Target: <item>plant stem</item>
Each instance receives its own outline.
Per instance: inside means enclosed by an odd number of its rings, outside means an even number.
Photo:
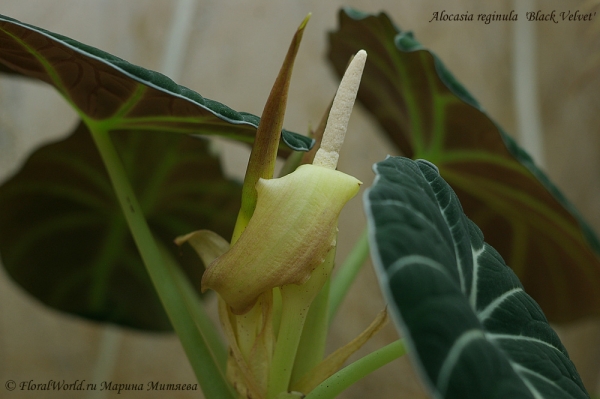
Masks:
[[[300,379],[314,367],[324,359],[326,341],[328,329],[328,303],[330,287],[330,280],[329,278],[311,305],[305,322],[298,348],[298,353],[302,355],[296,357],[290,381],[292,385]]]
[[[329,301],[329,325],[335,316],[340,305],[358,274],[358,273],[368,257],[369,250],[367,230],[365,229],[350,253],[335,275],[332,280]]]
[[[274,399],[282,392],[288,391],[298,349],[307,315],[314,300],[319,294],[329,277],[336,252],[333,248],[327,255],[324,261],[313,271],[310,279],[302,285],[289,284],[281,287],[282,306],[281,311],[281,319],[269,375],[269,381],[267,399]]]
[[[406,351],[404,344],[402,340],[398,340],[367,355],[342,369],[327,379],[312,391],[306,395],[305,399],[330,399],[334,398],[350,386],[377,369],[398,358],[404,355]]]
[[[167,265],[174,279],[185,302],[191,316],[207,345],[222,373],[225,374],[227,360],[228,356],[227,349],[220,335],[206,311],[197,292],[192,285],[187,277],[181,269],[171,253],[158,242],[157,242]]]
[[[289,384],[306,316],[309,310],[310,302],[306,302],[298,295],[286,295],[282,292],[282,305],[281,322],[278,333],[268,380],[268,399],[275,399],[279,393],[287,391]],[[293,286],[283,286],[282,291],[291,288]]]
[[[137,247],[159,297],[180,340],[205,395],[208,399],[235,398],[231,386],[227,383],[222,371],[193,319],[189,303],[182,294],[180,284],[166,263],[162,253],[156,243],[131,186],[128,180],[120,158],[105,127],[88,120],[88,126],[105,165],[117,197],[130,229]]]

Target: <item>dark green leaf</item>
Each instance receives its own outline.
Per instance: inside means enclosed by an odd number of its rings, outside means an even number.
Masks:
[[[376,182],[365,194],[365,207],[368,215],[370,240],[373,259],[388,304],[423,378],[433,397],[447,399],[542,398],[589,398],[581,380],[565,349],[537,304],[524,290],[517,277],[493,248],[485,243],[478,227],[464,215],[459,200],[448,184],[441,178],[436,167],[426,161],[414,161],[400,157],[391,157],[376,165]]]
[[[73,135],[63,141],[45,146],[35,152],[20,171],[0,188],[0,251],[3,263],[11,276],[29,292],[50,306],[86,317],[146,329],[167,330],[170,326],[145,270],[111,186],[103,164],[85,125],[80,124]],[[157,239],[180,260],[191,280],[199,283],[203,269],[196,256],[189,248],[178,249],[173,243],[174,237],[202,228],[213,230],[226,238],[231,235],[241,195],[241,185],[223,179],[218,159],[209,153],[207,141],[193,137],[163,133],[129,132],[112,135],[144,212]]]
[[[340,28],[330,35],[331,47],[329,55],[338,73],[342,74],[349,57],[359,49],[365,49],[369,56],[358,97],[362,104],[373,113],[387,134],[406,156],[426,159],[436,164],[443,176],[458,194],[467,215],[479,225],[490,243],[499,251],[552,321],[565,322],[588,316],[600,316],[600,244],[592,231],[569,202],[533,163],[530,157],[484,113],[478,103],[451,74],[434,54],[419,44],[410,32],[401,32],[384,13],[374,16],[347,9],[340,12]]]
[[[246,142],[253,141],[259,118],[251,114],[235,111],[222,104],[204,97],[185,87],[178,85],[166,76],[129,63],[119,58],[66,37],[0,15],[0,63],[17,72],[52,84],[88,123],[101,123],[110,130],[137,130],[197,134],[218,135]],[[282,137],[286,145],[294,150],[307,151],[312,145],[313,141],[307,137],[283,130]]]

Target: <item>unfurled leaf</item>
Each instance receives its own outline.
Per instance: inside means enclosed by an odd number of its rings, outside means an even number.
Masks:
[[[537,304],[524,290],[517,277],[493,248],[484,242],[482,232],[464,214],[457,197],[432,164],[394,156],[375,165],[376,181],[365,195],[373,260],[392,315],[397,324],[421,375],[433,397],[446,399],[515,398],[589,398],[581,380],[565,349]]]
[[[174,82],[162,74],[139,67],[105,52],[52,32],[0,15],[0,63],[17,72],[53,85],[87,123],[101,123],[104,130],[137,130],[195,134],[218,135],[246,142],[252,142],[260,119],[252,114],[235,111],[220,103],[203,97],[195,92]],[[305,151],[311,147],[312,139],[284,130],[282,136],[287,148]]]
[[[45,146],[34,152],[20,171],[0,187],[0,251],[3,263],[11,277],[32,294],[50,306],[86,317],[146,329],[167,330],[170,326],[139,256],[99,155],[85,125],[81,124],[73,134],[63,141]],[[112,135],[147,219],[156,237],[182,265],[198,289],[203,270],[195,253],[189,247],[177,248],[173,242],[173,238],[200,227],[213,230],[226,237],[231,235],[241,194],[241,185],[224,180],[217,157],[209,153],[207,141],[187,136],[162,133],[131,132]]]
[[[436,164],[445,180],[453,187],[459,197],[467,215],[477,223],[484,233],[488,242],[499,251],[552,321],[565,322],[588,316],[600,316],[600,244],[592,231],[569,202],[534,164],[530,158],[483,110],[474,98],[455,79],[436,56],[416,41],[412,34],[398,29],[384,13],[374,16],[347,9],[340,12],[340,28],[330,35],[331,46],[329,57],[340,75],[350,56],[359,49],[365,49],[369,54],[358,99],[374,115],[389,137],[405,156],[426,159]],[[465,56],[470,49],[464,48]]]

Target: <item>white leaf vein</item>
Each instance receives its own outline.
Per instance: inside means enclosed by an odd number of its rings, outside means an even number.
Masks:
[[[503,303],[516,294],[524,292],[521,288],[514,288],[504,293],[495,299],[484,308],[483,310],[476,312],[479,319],[482,323],[488,318],[489,318],[496,309],[500,307]]]
[[[445,396],[452,372],[459,360],[461,355],[466,347],[475,340],[485,339],[485,335],[483,331],[478,329],[466,330],[455,342],[454,342],[447,355],[440,369],[436,385],[439,391]]]

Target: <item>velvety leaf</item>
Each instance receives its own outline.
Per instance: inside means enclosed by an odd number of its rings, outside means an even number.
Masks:
[[[374,185],[365,194],[365,206],[368,217],[370,241],[373,259],[388,305],[422,377],[434,398],[455,399],[533,398],[589,398],[579,375],[555,332],[551,329],[540,307],[524,290],[517,277],[493,248],[484,242],[483,235],[477,226],[465,216],[457,196],[442,178],[434,164],[421,160],[415,161],[400,157],[391,157],[375,165],[377,177]]]
[[[369,55],[358,96],[360,101],[377,119],[389,137],[405,156],[426,159],[436,164],[441,174],[458,194],[466,214],[480,226],[488,241],[499,251],[552,321],[565,322],[588,316],[600,316],[600,245],[595,235],[574,208],[533,163],[530,157],[485,113],[477,102],[451,74],[434,54],[419,44],[410,32],[404,32],[397,28],[385,14],[368,15],[349,9],[340,11],[340,28],[330,35],[331,46],[329,56],[338,73],[342,74],[349,57],[359,49],[365,49]],[[470,49],[463,49],[466,55]]]
[[[0,63],[17,72],[52,84],[86,121],[101,122],[111,130],[137,130],[216,135],[252,143],[259,121],[259,117],[243,112],[237,112],[222,104],[206,98],[183,86],[178,85],[162,74],[139,67],[105,52],[43,29],[0,15]],[[297,150],[306,151],[312,146],[312,139],[284,130],[281,135],[287,147]]]
[[[74,133],[63,141],[47,145],[34,152],[20,171],[0,187],[0,251],[3,263],[11,277],[32,294],[50,306],[89,318],[117,323],[138,328],[162,330],[171,329],[136,248],[100,157],[85,125],[81,123]],[[175,237],[199,228],[210,229],[226,237],[231,237],[241,195],[241,185],[223,179],[218,159],[211,155],[206,141],[189,136],[164,133],[129,132],[111,134],[151,228],[160,243],[178,259],[198,289],[203,269],[191,247],[177,248],[173,242]]]

